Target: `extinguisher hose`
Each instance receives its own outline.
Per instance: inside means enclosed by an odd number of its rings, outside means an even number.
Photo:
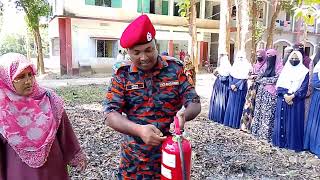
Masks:
[[[184,155],[182,145],[182,141],[183,139],[181,135],[178,139],[178,143],[180,156],[181,164],[182,171],[182,175],[183,179],[181,180],[187,180],[187,173],[185,165]]]

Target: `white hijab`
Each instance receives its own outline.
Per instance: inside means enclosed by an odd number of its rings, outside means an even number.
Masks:
[[[229,76],[231,69],[231,65],[229,60],[228,55],[224,54],[220,57],[219,63],[219,67],[217,68],[218,72],[221,76]]]
[[[236,56],[234,63],[232,66],[230,74],[233,77],[239,79],[248,79],[250,70],[251,70],[252,66],[248,61],[245,56],[245,53],[241,51],[239,51]]]
[[[309,71],[304,65],[303,63],[303,59],[302,54],[298,51],[293,51],[290,55],[280,75],[276,85],[277,88],[280,87],[288,89],[288,93],[295,93],[301,86],[305,78],[305,77]],[[290,60],[295,53],[298,57],[300,61],[300,63],[296,66],[292,66],[290,62]]]
[[[313,70],[313,73],[318,73],[318,77],[320,80],[320,61],[318,61]]]

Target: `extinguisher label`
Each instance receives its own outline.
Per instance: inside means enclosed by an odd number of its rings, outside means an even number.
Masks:
[[[168,169],[162,165],[161,166],[161,173],[164,177],[168,179],[172,179],[172,175],[171,170]]]
[[[169,167],[175,168],[176,164],[176,159],[175,155],[166,153],[165,151],[162,151],[162,154],[163,164],[167,165]]]

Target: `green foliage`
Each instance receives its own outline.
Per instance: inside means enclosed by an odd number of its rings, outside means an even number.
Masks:
[[[253,33],[255,40],[255,42],[258,42],[262,40],[262,37],[266,29],[261,22],[257,22],[255,33],[254,31]]]
[[[304,4],[300,4],[303,2],[299,1],[297,6],[293,8],[294,13],[294,17],[299,18],[297,19],[301,19],[308,25],[314,25],[315,21],[315,19],[320,17],[320,14],[314,6],[320,4],[319,0],[306,0],[302,3]]]
[[[190,0],[179,0],[179,1],[176,6],[177,6],[179,7],[179,11],[178,11],[181,17],[189,17],[190,14],[191,2]]]
[[[40,17],[44,17],[48,16],[50,12],[50,8],[49,3],[45,0],[18,0],[20,1],[16,1],[17,6],[22,7],[22,8],[26,14],[26,20],[27,24],[30,29],[35,29],[39,27],[40,26],[39,23]]]
[[[294,13],[294,12],[293,8],[297,6],[298,4],[298,2],[296,1],[290,1],[292,2],[288,1],[281,1],[281,8],[284,12],[285,11],[291,15],[295,14]]]
[[[43,27],[43,25],[40,29],[41,38],[42,42],[43,55],[46,57],[49,57],[50,45],[50,39],[48,35],[48,27]]]
[[[13,35],[13,34],[11,35],[7,35],[3,37],[5,38],[1,40],[0,47],[0,55],[11,52],[21,53],[22,54],[26,54],[26,44],[23,36],[17,35]]]

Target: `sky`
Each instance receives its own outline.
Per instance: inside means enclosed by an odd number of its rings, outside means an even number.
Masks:
[[[27,27],[24,18],[24,13],[16,10],[15,6],[10,5],[7,1],[8,0],[4,0],[5,4],[5,8],[3,14],[3,23],[1,29],[0,35],[0,39],[2,39],[2,37],[8,34],[20,34],[22,35],[27,33]]]

